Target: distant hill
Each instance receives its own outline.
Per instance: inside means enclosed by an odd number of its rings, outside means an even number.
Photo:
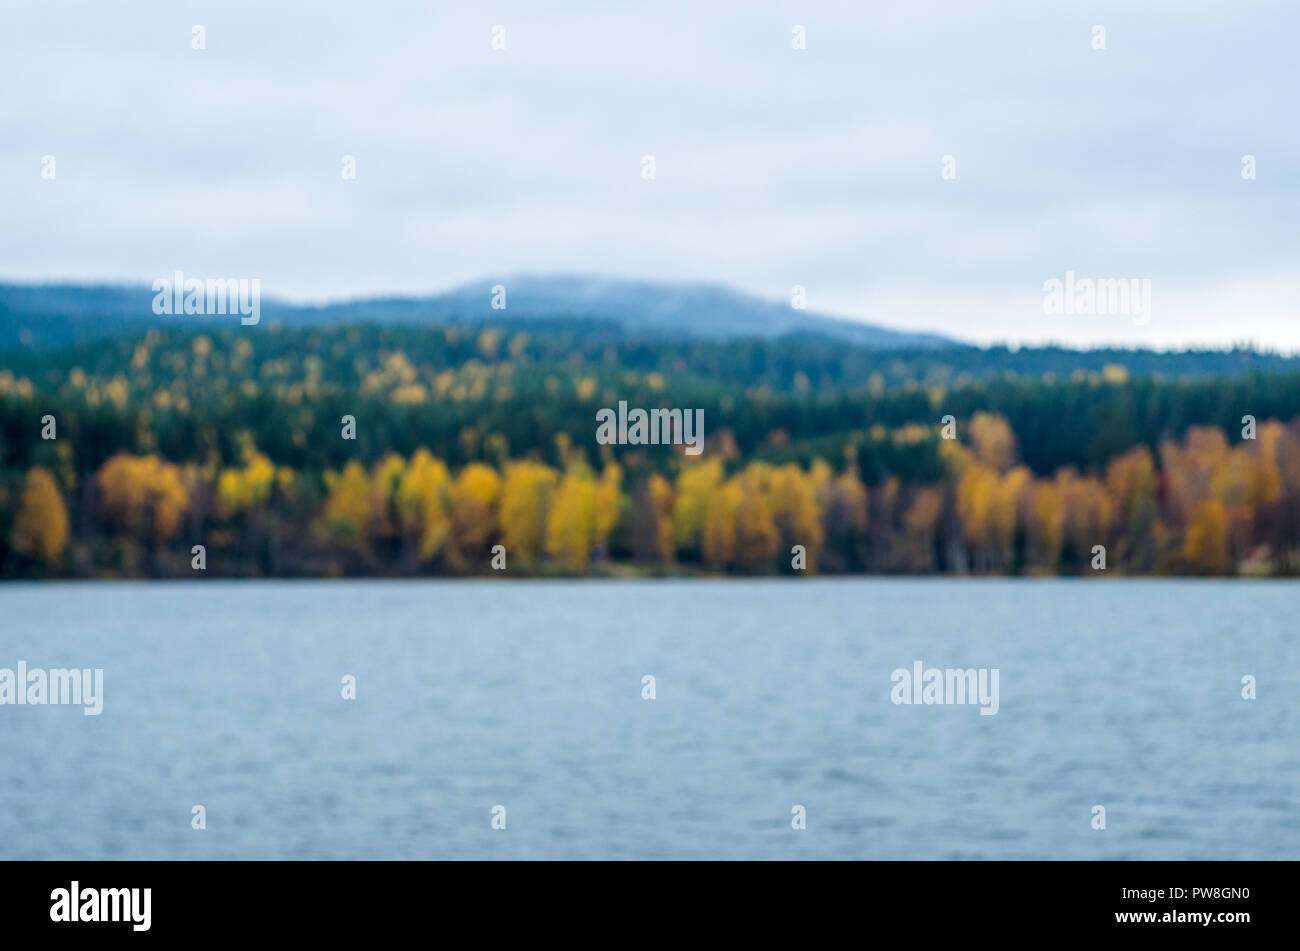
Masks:
[[[367,323],[394,325],[464,323],[599,322],[635,336],[696,339],[773,338],[791,334],[826,338],[878,349],[921,349],[949,347],[956,342],[938,335],[907,332],[815,314],[711,284],[674,284],[579,276],[523,276],[474,282],[441,294],[418,297],[377,297],[306,306],[263,296],[260,327],[276,321],[288,327]],[[183,323],[181,319],[152,313],[153,290],[144,285],[0,284],[0,349],[39,348]],[[505,286],[507,308],[495,311],[490,304],[495,283]],[[229,325],[231,317],[190,317],[185,322]]]

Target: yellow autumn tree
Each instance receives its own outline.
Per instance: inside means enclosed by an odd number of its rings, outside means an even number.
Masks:
[[[584,572],[588,564],[596,533],[597,484],[586,464],[575,464],[567,469],[555,492],[553,503],[547,522],[546,551],[564,570]]]
[[[992,566],[994,545],[993,532],[995,506],[999,480],[995,470],[979,462],[970,462],[963,470],[958,482],[956,492],[956,510],[961,523],[963,536],[971,551],[972,563],[976,570],[989,570]]]
[[[794,545],[803,545],[807,553],[807,571],[814,571],[823,541],[823,531],[813,475],[805,472],[792,462],[778,468],[771,474],[767,496],[771,520],[777,534],[777,547],[785,557]]]
[[[176,536],[189,504],[189,495],[183,474],[178,467],[155,456],[135,456],[123,453],[115,455],[106,461],[97,474],[97,482],[102,495],[104,511],[120,530],[135,539],[162,543]]]
[[[1007,420],[999,415],[976,411],[969,422],[970,439],[977,460],[997,472],[1002,472],[1008,469],[1014,464],[1016,457],[1016,441],[1015,436]]]
[[[406,469],[406,462],[399,454],[389,452],[373,466],[368,492],[366,532],[373,541],[391,541],[401,534],[402,520],[400,511],[399,492]]]
[[[707,496],[707,505],[703,513],[703,522],[700,537],[700,547],[703,560],[715,569],[723,569],[729,567],[735,559],[737,550],[737,518],[742,502],[742,490],[733,479],[719,486],[714,486]],[[682,487],[679,479],[679,511],[682,504]],[[689,485],[686,487],[695,490],[697,486]]]
[[[1092,556],[1092,549],[1098,545],[1105,545],[1109,539],[1113,503],[1102,483],[1094,478],[1082,475],[1072,467],[1065,467],[1057,472],[1055,478],[1056,495],[1062,512],[1063,538],[1077,561],[1087,563]]]
[[[57,567],[68,542],[69,523],[62,496],[52,475],[47,469],[37,466],[29,470],[26,475],[19,508],[12,527],[11,542],[14,550],[43,562],[48,569]]]
[[[326,472],[325,480],[328,493],[324,508],[324,519],[328,530],[338,541],[361,550],[366,548],[366,537],[365,530],[369,508],[369,481],[361,463],[354,459],[348,462],[341,473]]]
[[[451,481],[446,465],[422,447],[414,453],[404,470],[396,494],[396,503],[401,526],[407,537],[414,539],[420,560],[428,561],[438,556],[446,545],[451,532],[451,521],[447,496]]]
[[[701,552],[707,516],[713,496],[718,492],[723,480],[723,465],[720,459],[712,458],[707,461],[684,464],[678,475],[675,490],[676,503],[673,518],[673,528],[675,547],[680,551]]]
[[[621,489],[623,471],[617,463],[611,461],[604,466],[596,493],[593,541],[594,547],[604,550],[608,546],[611,533],[621,517],[623,500]]]
[[[665,477],[653,473],[647,481],[645,490],[650,518],[650,529],[654,555],[662,562],[671,562],[675,555],[673,524],[674,494],[671,486]]]
[[[1225,506],[1217,499],[1204,499],[1198,505],[1187,528],[1183,549],[1183,555],[1192,570],[1207,573],[1223,573],[1229,568],[1229,550],[1228,545],[1229,525]]]
[[[1258,427],[1257,439],[1240,448],[1249,455],[1250,465],[1247,494],[1249,507],[1255,513],[1278,500],[1283,493],[1283,478],[1278,462],[1279,448],[1286,436],[1286,428],[1274,420],[1262,422]]]
[[[220,517],[231,518],[264,506],[269,499],[277,476],[277,469],[268,457],[250,447],[244,450],[242,468],[223,468],[218,476],[217,491],[217,506]]]
[[[1190,521],[1202,501],[1212,496],[1216,471],[1228,455],[1227,439],[1221,430],[1210,427],[1189,427],[1181,445],[1170,440],[1160,445],[1162,468],[1167,487],[1166,500],[1174,519],[1185,524]]]
[[[942,490],[930,487],[918,489],[903,516],[905,555],[907,566],[913,570],[927,572],[934,570],[937,527],[943,512],[944,501]]]
[[[771,484],[772,468],[764,463],[754,463],[732,477],[711,497],[705,521],[703,552],[706,561],[716,567],[734,567],[747,571],[764,571],[772,568],[779,541],[778,533],[767,497],[767,491]]]
[[[510,558],[515,559],[526,569],[534,569],[542,556],[547,536],[547,513],[552,492],[558,480],[558,473],[549,466],[532,459],[508,463],[501,488],[500,517],[502,541]]]
[[[1000,568],[1008,569],[1015,564],[1017,538],[1023,523],[1023,516],[1032,476],[1028,469],[1022,466],[1016,466],[1003,474],[996,487],[992,515],[992,522],[996,555]]]
[[[1055,571],[1059,562],[1064,539],[1064,516],[1057,484],[1050,480],[1038,480],[1030,490],[1029,511],[1030,562],[1039,568],[1048,571]]]
[[[860,478],[855,460],[851,460],[843,473],[823,484],[815,466],[811,477],[818,486],[818,506],[823,527],[824,544],[827,550],[838,553],[848,560],[840,567],[861,567],[860,559],[866,556],[862,544],[865,540],[869,521],[869,495]]]
[[[1108,490],[1117,507],[1117,515],[1125,521],[1130,516],[1131,510],[1146,498],[1155,496],[1155,464],[1150,450],[1145,446],[1140,445],[1112,459],[1107,463],[1105,481]]]
[[[1159,519],[1159,508],[1156,495],[1157,477],[1154,459],[1148,447],[1140,445],[1108,461],[1105,472],[1105,488],[1114,508],[1114,550],[1112,558],[1116,565],[1132,568],[1150,567],[1156,556],[1153,534]]]
[[[463,468],[449,489],[452,519],[452,543],[449,554],[458,567],[463,569],[480,565],[485,561],[489,546],[498,533],[498,506],[501,489],[501,479],[492,468],[481,463],[471,463]]]

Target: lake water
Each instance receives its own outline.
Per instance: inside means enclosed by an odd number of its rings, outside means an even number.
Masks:
[[[86,717],[77,706],[0,706],[0,857],[45,859],[210,858],[1300,858],[1300,585],[1282,582],[1091,580],[809,580],[786,581],[507,582],[489,581],[110,583],[0,586],[0,666],[104,668],[104,712]],[[987,716],[971,705],[894,705],[890,673],[918,660],[927,666],[999,669],[999,712]],[[1242,699],[1244,675],[1257,677],[1258,699]],[[207,829],[191,829],[193,805],[205,806]],[[356,700],[341,698],[343,676],[356,677]],[[1106,807],[1106,830],[1091,828],[1094,805]],[[491,828],[493,806],[506,807],[506,829]],[[806,830],[791,828],[793,806],[806,809]],[[655,677],[655,699],[642,699],[642,676]]]

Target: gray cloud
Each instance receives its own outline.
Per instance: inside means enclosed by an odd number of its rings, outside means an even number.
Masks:
[[[496,4],[487,12],[421,2],[362,5],[138,2],[121,7],[10,1],[1,38],[0,153],[0,255],[6,277],[148,279],[173,271],[261,277],[268,293],[300,298],[437,290],[478,277],[551,270],[721,282],[778,298],[803,283],[813,307],[914,329],[933,329],[979,339],[1151,342],[1166,345],[1251,338],[1279,347],[1300,348],[1296,229],[1298,81],[1294,42],[1300,15],[1290,4],[1098,3],[1057,10],[1039,2],[853,4]],[[1114,318],[1045,318],[1040,285],[1070,269],[1083,276],[1151,278],[1153,319],[1142,327]],[[1257,156],[1259,180],[1241,181],[1242,154]],[[807,26],[808,50],[789,49],[793,24]],[[341,180],[342,155],[357,156],[358,181]],[[939,179],[943,154],[957,157],[957,181]],[[58,180],[40,181],[40,158],[57,158]],[[190,49],[191,25],[207,27],[207,50]],[[490,28],[505,25],[507,50],[489,49]],[[1092,25],[1106,26],[1107,50],[1090,49]],[[639,162],[655,155],[659,179],[643,182]]]

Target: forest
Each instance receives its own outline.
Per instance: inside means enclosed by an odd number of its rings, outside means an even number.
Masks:
[[[1182,353],[1001,347],[879,351],[809,336],[776,340],[679,341],[627,335],[596,323],[539,321],[520,326],[186,328],[178,326],[61,347],[0,352],[0,578],[105,577],[308,577],[494,574],[494,550],[510,575],[883,573],[1293,575],[1300,571],[1300,360],[1244,349]],[[680,446],[598,445],[595,415],[623,399],[633,406],[702,409],[707,435],[701,456],[686,455]]]

